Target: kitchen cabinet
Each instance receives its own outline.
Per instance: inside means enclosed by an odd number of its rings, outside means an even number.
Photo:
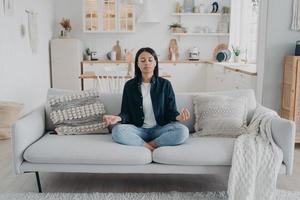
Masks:
[[[234,71],[226,68],[220,65],[213,65],[213,64],[207,66],[207,72],[206,70],[207,75],[206,80],[206,91],[221,91],[226,90],[245,89],[251,89],[256,90],[256,76],[243,73]]]
[[[172,84],[174,91],[179,93],[182,92],[192,92],[213,91],[217,91],[241,89],[252,89],[256,90],[256,76],[243,73],[227,69],[223,65],[212,64],[205,61],[198,61],[194,62],[184,61],[176,63],[162,61],[159,65],[159,72],[160,76],[163,76],[169,80]],[[82,73],[92,71],[99,76],[126,76],[128,73],[128,64],[124,61],[111,62],[109,61],[84,61],[82,65]],[[83,89],[89,89],[94,87],[95,79],[83,79]],[[132,67],[130,71],[130,75],[134,75],[134,68],[132,62]],[[165,77],[166,74],[171,76]]]
[[[120,3],[119,10],[120,15],[119,16],[119,22],[118,24],[120,33],[121,32],[134,32],[135,28],[135,10],[133,6],[132,5],[128,5],[124,3]]]
[[[86,33],[129,33],[135,31],[135,9],[133,5],[129,5],[120,1],[116,0],[83,0],[83,31]]]
[[[283,70],[282,90],[281,101],[281,107],[280,111],[281,117],[291,120],[295,121],[296,127],[296,137],[295,141],[296,143],[300,143],[300,56],[286,56],[284,61]]]
[[[245,74],[233,71],[231,71],[235,78],[234,79],[235,89],[253,89],[255,92],[256,88],[256,76]],[[228,71],[230,71],[229,69]]]
[[[205,87],[205,83],[206,69],[206,64],[204,63],[181,63],[177,64],[171,63],[162,63],[161,62],[159,71],[162,73],[165,71],[165,72],[169,72],[172,76],[168,79],[171,81],[173,88],[175,92],[195,92],[204,91]]]
[[[224,68],[214,65],[213,66],[212,64],[207,66],[206,71],[207,76],[206,77],[206,91],[214,91],[223,90],[224,88],[223,82],[226,77],[225,78]]]

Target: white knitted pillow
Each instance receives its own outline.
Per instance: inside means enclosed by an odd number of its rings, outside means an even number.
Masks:
[[[52,95],[48,97],[48,105],[50,109],[50,118],[55,126],[55,130],[58,135],[72,135],[94,133],[108,133],[108,129],[106,127],[105,122],[102,121],[102,115],[105,114],[105,109],[103,104],[100,100],[98,91],[83,91],[69,94],[61,95]]]
[[[247,123],[247,101],[246,97],[234,98],[225,96],[201,94],[193,97],[193,100],[195,115],[196,118],[194,127],[196,132],[192,135],[195,137],[202,136],[211,136],[232,137],[236,137],[243,133],[246,127]]]

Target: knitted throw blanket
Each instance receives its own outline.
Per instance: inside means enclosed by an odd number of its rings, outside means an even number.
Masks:
[[[273,200],[276,187],[277,177],[283,158],[283,154],[281,150],[274,142],[271,133],[271,121],[273,117],[278,117],[277,113],[271,110],[259,105],[256,109],[253,117],[249,125],[246,130],[247,133],[243,134],[236,139],[232,161],[232,165],[229,176],[228,189],[229,200]]]

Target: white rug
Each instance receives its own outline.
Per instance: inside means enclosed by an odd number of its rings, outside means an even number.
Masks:
[[[154,193],[41,193],[43,194],[37,193],[12,193],[0,194],[0,200],[118,200],[122,199],[135,200],[227,200],[227,196],[226,192],[177,192],[173,192],[159,193],[152,192]],[[281,190],[277,190],[277,196],[275,200],[300,200],[300,192],[293,192]]]

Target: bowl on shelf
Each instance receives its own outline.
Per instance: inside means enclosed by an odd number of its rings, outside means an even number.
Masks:
[[[231,52],[228,48],[228,45],[223,43],[222,43],[218,45],[217,45],[215,49],[214,50],[213,57],[216,61],[221,62],[228,61],[231,57]]]
[[[226,49],[221,49],[223,50],[219,50],[216,55],[216,60],[219,62],[223,62],[227,61],[231,58],[231,54],[230,50]]]

